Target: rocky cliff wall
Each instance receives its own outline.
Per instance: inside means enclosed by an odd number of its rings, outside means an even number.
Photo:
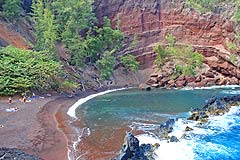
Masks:
[[[216,14],[204,14],[200,15],[199,13],[192,9],[184,9],[184,3],[181,1],[176,1],[172,3],[168,0],[121,0],[117,1],[109,0],[98,0],[95,2],[96,10],[96,14],[99,19],[102,19],[103,16],[108,16],[112,21],[113,27],[120,23],[120,27],[125,35],[138,35],[138,47],[145,47],[153,43],[160,42],[164,42],[164,38],[167,33],[172,33],[177,37],[178,42],[196,45],[206,45],[211,46],[215,45],[224,44],[228,40],[232,41],[234,38],[234,28],[233,23],[229,21]]]
[[[137,37],[137,43],[136,47],[127,47],[119,54],[132,54],[136,55],[138,60],[141,64],[141,69],[152,68],[154,67],[154,61],[156,57],[156,53],[153,52],[153,47],[157,43],[166,44],[165,36],[171,32],[176,38],[179,45],[188,45],[193,46],[193,48],[203,54],[205,58],[203,68],[196,77],[189,80],[192,86],[201,86],[219,84],[239,84],[239,64],[230,62],[231,53],[226,48],[226,43],[235,41],[235,27],[233,23],[219,14],[211,13],[201,14],[193,9],[184,7],[184,0],[102,0],[95,0],[95,12],[101,23],[104,16],[107,16],[111,19],[113,27],[119,26],[122,31],[126,36],[129,44],[132,41],[134,36]],[[177,80],[164,79],[162,75],[161,78],[149,81],[149,85],[159,86],[167,86],[176,87]],[[189,84],[184,79],[184,83],[180,83],[177,86],[184,86]],[[165,74],[165,78],[170,75]],[[160,82],[162,77],[164,82]],[[196,82],[196,78],[201,80]],[[157,73],[161,75],[165,73]],[[203,79],[207,79],[203,83]]]

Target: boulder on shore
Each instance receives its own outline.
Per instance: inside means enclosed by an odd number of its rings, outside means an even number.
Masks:
[[[146,84],[140,84],[139,87],[139,89],[149,91],[151,91],[151,86],[150,86]]]

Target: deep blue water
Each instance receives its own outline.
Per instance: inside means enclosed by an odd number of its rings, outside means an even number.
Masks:
[[[156,152],[156,159],[165,159],[169,160],[173,159],[180,160],[190,159],[203,160],[240,160],[240,112],[238,108],[234,108],[226,115],[211,118],[208,123],[200,127],[195,122],[185,121],[191,108],[199,107],[203,106],[207,99],[213,96],[222,96],[226,95],[239,94],[239,88],[226,88],[224,89],[185,90],[156,90],[149,92],[140,91],[136,89],[125,90],[111,93],[94,98],[83,104],[76,110],[77,115],[80,119],[85,121],[86,125],[90,128],[92,136],[96,131],[103,130],[102,135],[110,133],[118,129],[123,126],[131,127],[134,130],[140,130],[146,133],[142,135],[139,135],[140,143],[160,143],[162,147]],[[148,133],[155,133],[154,130],[158,127],[159,123],[174,117],[180,118],[179,122],[176,125],[172,134],[176,136],[180,139],[180,142],[175,144],[160,142],[157,138],[146,135]],[[183,139],[181,138],[186,125],[191,126],[195,130],[187,133],[187,138]],[[170,154],[173,152],[177,154]]]

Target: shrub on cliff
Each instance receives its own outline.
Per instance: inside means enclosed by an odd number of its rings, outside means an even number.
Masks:
[[[177,46],[176,43],[176,38],[172,35],[170,36],[166,36],[166,39],[169,43],[169,45],[165,47],[162,47],[159,43],[158,45],[154,47],[154,51],[157,53],[157,57],[155,61],[155,63],[158,67],[160,70],[164,64],[169,61],[173,61],[175,64],[175,74],[178,75],[184,75],[186,76],[195,75],[195,70],[201,66],[203,62],[203,56],[197,52],[193,52],[192,48],[191,47],[183,46]]]
[[[154,63],[159,67],[157,68],[160,68],[166,63],[168,58],[167,59],[168,53],[169,52],[165,52],[167,51],[159,44],[157,45],[152,49],[157,53],[157,57]]]
[[[107,78],[108,80],[111,75],[112,74],[115,63],[115,59],[112,55],[112,52],[105,52],[103,57],[96,62],[98,63],[96,63],[98,68],[100,71],[101,78],[105,80],[106,80]]]
[[[0,49],[0,95],[12,95],[29,91],[33,90],[37,90],[41,91],[51,89],[56,86],[56,82],[55,82],[58,78],[60,70],[60,65],[57,61],[52,60],[43,52],[39,52],[28,50],[18,49],[9,45],[8,47]]]
[[[2,5],[3,15],[4,16],[7,18],[12,19],[17,18],[20,14],[22,10],[21,5],[21,0],[4,0]]]
[[[136,71],[139,67],[139,62],[137,61],[135,56],[131,55],[128,55],[120,57],[120,61],[127,70]]]
[[[202,13],[208,12],[210,11],[214,11],[215,7],[216,9],[216,4],[219,4],[223,2],[228,3],[231,1],[227,2],[224,0],[186,0],[185,5],[186,3],[187,8],[188,7],[194,8]]]

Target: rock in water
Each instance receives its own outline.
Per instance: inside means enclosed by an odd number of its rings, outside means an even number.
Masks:
[[[168,134],[172,132],[174,124],[175,124],[175,119],[169,119],[164,123],[160,124],[160,126],[157,134],[158,134],[160,139],[166,139],[168,138]]]
[[[171,142],[179,142],[179,139],[177,137],[173,136],[171,136],[170,141]]]
[[[193,129],[188,126],[185,128],[185,131],[192,131]]]
[[[32,155],[27,154],[18,149],[0,148],[0,159],[7,160],[43,160],[39,158]]]
[[[133,133],[127,133],[127,134],[124,140],[124,143],[121,150],[119,155],[117,159],[118,160],[150,160],[154,160],[153,155],[154,155],[153,151],[154,152],[155,147],[154,147],[150,144],[141,144],[143,145],[139,146],[139,140],[135,137],[131,134]]]
[[[209,99],[203,108],[199,108],[192,110],[192,114],[191,115],[188,119],[189,120],[191,120],[203,122],[207,122],[210,115],[216,115],[214,116],[222,115],[227,112],[228,112],[231,107],[231,106],[238,105],[239,105],[240,99],[240,95],[236,95],[232,96],[218,97],[213,97]]]

